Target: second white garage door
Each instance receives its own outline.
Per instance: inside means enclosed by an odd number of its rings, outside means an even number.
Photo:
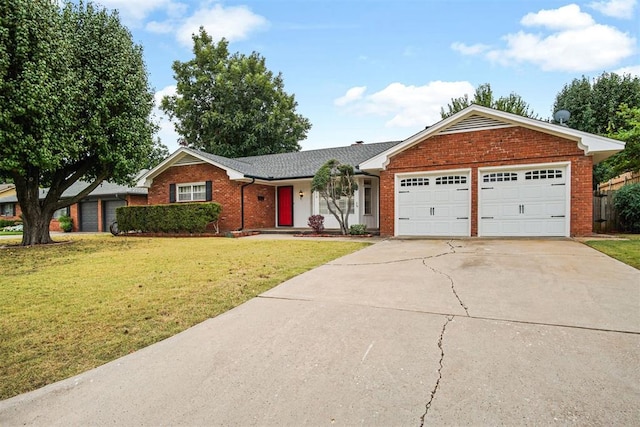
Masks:
[[[552,165],[540,167],[531,167],[524,169],[481,171],[479,179],[480,194],[479,205],[479,236],[568,236],[567,189],[567,165]]]
[[[396,193],[397,207],[396,211],[397,235],[402,236],[468,236],[470,232],[470,181],[468,172],[456,173],[398,175],[396,181]]]

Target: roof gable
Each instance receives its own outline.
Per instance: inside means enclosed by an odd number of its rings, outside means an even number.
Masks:
[[[563,126],[525,117],[481,106],[475,104],[427,128],[365,162],[361,165],[361,169],[368,170],[381,170],[385,168],[391,157],[435,135],[447,134],[519,126],[568,139],[576,142],[579,148],[583,150],[586,155],[592,155],[595,163],[599,162],[624,149],[625,143],[620,141],[580,131]]]

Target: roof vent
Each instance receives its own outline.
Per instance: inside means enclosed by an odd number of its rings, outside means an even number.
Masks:
[[[364,141],[358,140],[360,141],[354,141],[356,142],[351,145],[360,145],[364,144]]]

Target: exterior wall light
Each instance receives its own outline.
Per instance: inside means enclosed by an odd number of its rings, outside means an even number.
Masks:
[[[301,189],[298,194],[301,200],[304,196],[304,193]]]

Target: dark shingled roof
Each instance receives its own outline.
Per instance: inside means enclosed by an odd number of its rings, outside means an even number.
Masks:
[[[365,144],[355,144],[345,147],[339,147],[287,153],[245,157],[232,159],[207,153],[199,150],[187,149],[194,152],[219,164],[242,173],[247,176],[263,179],[281,179],[313,177],[320,167],[329,160],[335,159],[344,164],[350,164],[356,168],[362,163],[402,142],[400,141]]]
[[[117,195],[122,196],[132,194],[147,195],[148,189],[146,188],[126,186],[103,181],[99,186],[90,193],[87,197],[96,196],[113,196]],[[82,181],[77,181],[61,194],[63,199],[75,196],[87,187],[89,183]],[[0,198],[0,203],[13,203],[17,202],[17,196],[14,195]],[[40,189],[39,199],[44,199],[48,193],[48,189]]]

